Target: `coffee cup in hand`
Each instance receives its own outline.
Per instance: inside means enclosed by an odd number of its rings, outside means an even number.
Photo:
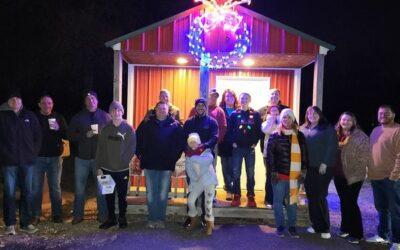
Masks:
[[[98,134],[99,130],[98,129],[98,124],[93,124],[92,123],[91,128],[93,132],[93,134]]]
[[[56,124],[57,122],[55,118],[50,118],[48,119],[49,127],[51,130],[55,130],[57,126]]]

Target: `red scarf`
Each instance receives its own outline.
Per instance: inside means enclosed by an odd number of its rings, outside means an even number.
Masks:
[[[185,156],[190,157],[196,155],[201,155],[204,151],[205,149],[203,145],[200,146],[194,150],[193,150],[189,148],[189,149],[185,151]]]

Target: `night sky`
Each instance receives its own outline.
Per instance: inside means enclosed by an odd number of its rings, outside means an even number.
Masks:
[[[57,111],[69,118],[82,107],[82,90],[92,88],[98,92],[101,106],[105,109],[112,100],[113,54],[111,49],[105,47],[104,43],[117,37],[169,17],[196,5],[192,0],[68,0],[39,0],[35,1],[17,0],[0,0],[1,61],[0,74],[1,79],[0,96],[3,102],[6,90],[13,86],[17,86],[22,89],[23,100],[26,107],[36,110],[36,104],[40,95],[45,92],[54,96]],[[387,45],[388,22],[384,14],[383,3],[354,0],[338,0],[332,1],[310,0],[297,1],[281,0],[254,0],[249,8],[262,14],[336,46],[336,50],[327,54],[325,65],[324,111],[331,122],[335,122],[342,111],[349,110],[356,114],[363,128],[369,132],[375,121],[377,106],[384,103],[391,104],[399,114],[399,72],[394,63],[389,63],[387,55],[392,52],[393,47]],[[302,105],[303,109],[311,103],[311,95],[313,68],[309,66],[303,70],[302,81]]]

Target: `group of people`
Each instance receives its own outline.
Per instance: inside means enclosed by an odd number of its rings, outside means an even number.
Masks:
[[[214,220],[213,207],[218,181],[215,173],[216,159],[220,155],[226,199],[235,207],[241,206],[241,166],[244,158],[247,181],[247,207],[256,207],[254,188],[255,148],[260,140],[266,170],[265,205],[274,210],[278,237],[285,236],[284,206],[288,217],[288,234],[297,239],[296,214],[300,184],[304,184],[307,197],[311,225],[306,231],[319,234],[324,239],[331,238],[327,197],[329,183],[333,180],[340,198],[342,218],[339,236],[345,238],[352,243],[357,243],[364,238],[361,214],[357,201],[362,186],[367,177],[371,180],[375,205],[379,215],[378,234],[366,241],[382,243],[392,242],[393,249],[400,248],[400,125],[394,122],[395,114],[391,106],[381,105],[378,111],[379,126],[375,128],[369,137],[359,128],[355,114],[345,111],[339,118],[336,126],[330,126],[319,107],[312,106],[307,109],[303,125],[299,126],[292,110],[281,103],[279,89],[272,89],[266,106],[257,111],[251,108],[251,95],[243,92],[237,97],[233,90],[225,90],[218,106],[219,93],[213,88],[206,99],[200,98],[196,100],[188,119],[183,123],[180,117],[179,109],[170,102],[170,93],[161,89],[158,103],[148,111],[136,131],[123,120],[124,108],[119,102],[112,102],[108,113],[98,108],[97,94],[91,90],[84,95],[85,108],[73,117],[68,127],[63,117],[53,111],[53,100],[48,94],[39,99],[39,112],[35,114],[23,108],[21,96],[15,92],[8,96],[7,102],[0,107],[0,157],[4,178],[4,218],[7,234],[15,234],[16,212],[15,196],[17,184],[21,187],[20,218],[20,230],[35,232],[40,217],[44,174],[48,176],[53,219],[55,223],[63,223],[60,185],[62,162],[63,139],[68,139],[79,148],[75,155],[75,194],[72,225],[83,221],[86,183],[90,173],[97,181],[97,176],[110,175],[116,183],[115,192],[103,196],[99,191],[97,197],[98,217],[100,228],[105,229],[118,225],[121,229],[127,226],[126,214],[129,170],[134,158],[140,161],[139,168],[145,170],[149,228],[164,228],[171,173],[175,170],[175,164],[184,152],[185,158],[185,168],[189,185],[188,204],[188,217],[184,226],[193,230],[200,222],[205,225],[208,236],[212,233]],[[202,214],[199,219],[195,201],[201,202]],[[115,213],[115,197],[118,193],[118,220]]]

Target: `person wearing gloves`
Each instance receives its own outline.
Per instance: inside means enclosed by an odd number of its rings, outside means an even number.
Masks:
[[[196,202],[197,198],[204,192],[205,196],[205,206],[206,234],[211,236],[214,222],[213,210],[213,201],[216,187],[218,184],[217,178],[213,168],[213,162],[214,158],[209,148],[205,149],[201,144],[200,136],[196,133],[190,133],[187,141],[189,148],[185,153],[186,154],[185,167],[187,174],[191,180],[189,187],[190,192],[188,198],[188,208],[189,206],[188,215],[191,220],[190,225],[188,229],[194,229],[198,224]]]
[[[288,220],[288,231],[291,236],[295,238],[299,237],[296,230],[297,208],[299,188],[300,183],[304,180],[308,164],[308,159],[305,138],[302,132],[298,131],[298,126],[292,110],[288,109],[283,109],[280,115],[280,123],[278,128],[269,138],[267,148],[267,163],[271,170],[271,180],[273,188],[274,197],[273,204],[274,213],[277,229],[277,234],[280,238],[284,236],[284,224],[283,203],[286,199],[286,209]]]
[[[97,148],[96,158],[97,174],[101,176],[104,175],[110,175],[114,181],[116,185],[113,193],[105,195],[108,215],[107,220],[98,227],[101,229],[107,229],[118,224],[120,228],[127,228],[127,221],[125,216],[127,208],[127,203],[126,198],[128,189],[129,175],[129,164],[135,153],[136,147],[136,137],[134,129],[122,118],[124,112],[124,108],[118,101],[113,101],[110,105],[109,110],[112,120],[103,129],[99,137]],[[117,223],[115,212],[115,193],[118,193],[118,206],[119,214]]]
[[[270,167],[267,163],[267,148],[268,140],[271,134],[275,132],[278,127],[279,123],[279,116],[280,110],[278,105],[272,105],[274,106],[269,106],[267,110],[267,114],[265,120],[261,125],[261,129],[264,134],[264,141],[263,156],[264,164],[266,171],[265,195],[264,202],[267,209],[272,209],[273,199],[273,193],[271,179],[271,175],[272,171]]]
[[[309,165],[304,184],[308,201],[309,214],[311,225],[307,230],[310,233],[320,233],[322,239],[331,239],[330,228],[329,210],[326,196],[327,198],[329,184],[333,176],[333,168],[336,162],[337,157],[338,141],[335,129],[329,125],[320,108],[316,106],[310,106],[306,111],[305,122],[301,127],[300,131],[305,135],[308,154]]]

